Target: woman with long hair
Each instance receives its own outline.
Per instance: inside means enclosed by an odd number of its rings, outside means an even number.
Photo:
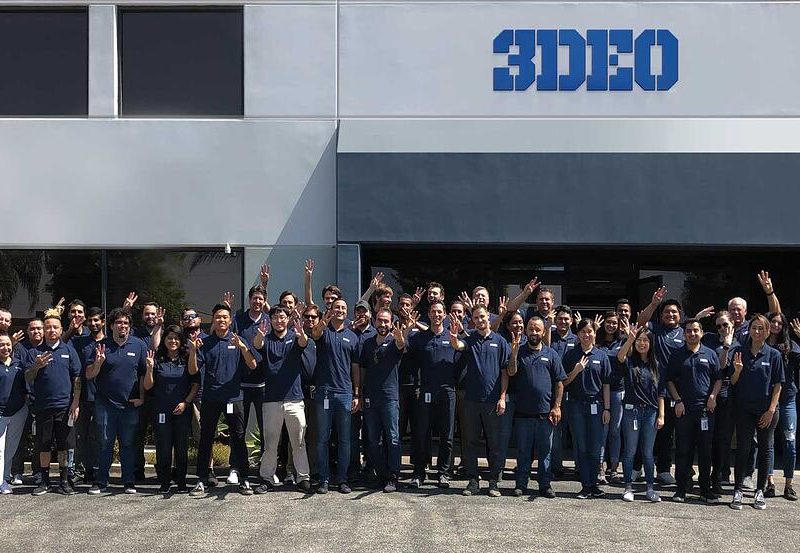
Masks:
[[[13,348],[11,337],[3,333],[0,337],[0,494],[11,494],[12,490],[7,481],[11,467],[12,461],[22,436],[28,413],[28,409],[26,405],[26,387],[24,373],[20,363],[14,359],[12,354]]]
[[[621,446],[622,404],[625,390],[623,382],[619,375],[613,370],[610,385],[610,407],[611,411],[609,424],[604,427],[603,440],[603,447],[601,451],[601,463],[608,455],[608,478],[613,482],[618,480],[617,470],[619,463]],[[619,317],[615,311],[607,311],[600,320],[596,341],[597,347],[605,352],[611,360],[615,359],[620,348],[625,340],[620,335],[620,322]],[[598,480],[603,483],[607,476],[600,466]]]
[[[797,496],[792,486],[793,477],[796,461],[796,445],[797,411],[796,402],[798,369],[800,365],[800,347],[791,339],[789,331],[789,323],[785,315],[779,312],[772,312],[767,315],[770,325],[770,332],[766,342],[781,353],[784,365],[784,382],[781,389],[778,407],[779,420],[777,430],[783,446],[783,465],[785,484],[783,496],[786,500],[797,501]],[[774,497],[776,493],[773,474],[774,470],[774,447],[770,451],[767,486],[764,491],[765,498]],[[800,337],[800,323],[796,329],[792,326],[796,334]]]
[[[664,426],[664,391],[660,378],[660,369],[656,360],[653,336],[646,328],[636,325],[628,328],[628,337],[616,355],[616,373],[620,376],[624,386],[624,398],[622,424],[625,446],[622,463],[625,488],[623,500],[630,502],[634,500],[632,477],[634,458],[637,450],[641,451],[647,488],[646,497],[651,502],[662,501],[654,489],[655,470],[653,449],[657,430]]]
[[[609,382],[611,375],[610,362],[606,353],[595,346],[596,330],[594,320],[584,319],[577,324],[577,331],[579,346],[568,351],[563,358],[563,365],[567,374],[565,384],[565,401],[575,445],[575,456],[579,471],[582,487],[576,498],[583,499],[604,497],[604,493],[597,484],[597,469],[600,463],[600,455],[602,446],[603,428],[610,421],[610,391]]]
[[[186,339],[180,327],[176,326],[168,326],[164,333],[164,337],[156,353],[148,352],[144,382],[144,388],[152,391],[155,435],[156,439],[157,473],[161,485],[160,493],[169,493],[173,476],[172,467],[173,451],[175,459],[174,479],[179,493],[187,493],[186,478],[188,462],[188,436],[190,431],[192,411],[191,406],[200,385],[199,374],[191,375],[188,369],[188,356],[186,350]]]

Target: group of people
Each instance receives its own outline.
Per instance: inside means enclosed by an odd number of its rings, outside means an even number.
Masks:
[[[88,494],[107,494],[114,445],[117,441],[125,493],[136,493],[136,481],[142,479],[144,431],[151,424],[156,440],[156,471],[163,493],[186,492],[199,497],[218,484],[211,457],[220,417],[229,429],[231,471],[228,480],[244,495],[268,493],[278,484],[278,450],[285,441],[287,471],[301,492],[350,492],[351,476],[365,468],[370,484],[392,493],[401,485],[401,438],[410,427],[413,471],[407,487],[425,486],[432,468],[436,486],[448,489],[452,475],[460,471],[468,481],[462,495],[480,493],[479,456],[488,460],[488,496],[498,497],[512,434],[516,443],[515,496],[528,495],[534,452],[539,496],[555,498],[552,481],[563,474],[563,452],[567,428],[572,437],[581,499],[605,496],[600,485],[610,480],[625,484],[624,501],[634,501],[634,483],[643,470],[646,500],[660,502],[654,482],[675,486],[674,501],[683,502],[694,489],[693,464],[697,455],[700,499],[717,504],[729,479],[734,430],[737,438],[731,508],[741,509],[746,482],[758,470],[752,506],[761,510],[776,492],[773,476],[775,430],[782,439],[785,499],[794,501],[796,398],[800,349],[791,336],[800,337],[800,323],[783,315],[768,272],[757,275],[769,305],[769,314],[748,317],[746,300],[735,297],[723,311],[709,307],[688,318],[662,287],[635,317],[630,300],[619,299],[613,309],[589,319],[565,305],[556,306],[553,292],[533,278],[515,298],[500,298],[492,313],[487,288],[479,286],[446,304],[444,287],[436,281],[396,297],[379,272],[351,311],[336,285],[324,286],[321,306],[315,305],[312,284],[314,262],[306,261],[304,299],[284,290],[275,306],[268,305],[269,266],[261,267],[260,282],[248,291],[248,307],[234,313],[229,292],[213,308],[209,333],[202,331],[197,309],[184,308],[178,325],[165,326],[165,311],[154,302],[143,305],[141,327],[134,328],[131,311],[138,299],[134,292],[108,314],[75,300],[64,309],[63,302],[28,323],[26,333],[11,333],[11,313],[0,311],[0,494],[12,493],[11,485],[20,483],[21,437],[34,429],[35,496],[51,492],[50,461],[54,446],[59,466],[58,492],[74,494],[76,474],[91,485]],[[252,407],[261,436],[259,473],[252,486],[246,432]],[[197,439],[197,484],[187,486],[189,435]],[[716,332],[704,333],[701,320],[713,316]],[[439,436],[435,467],[431,467],[433,436]],[[462,464],[457,472],[451,463],[458,452]],[[458,429],[460,452],[453,446]]]

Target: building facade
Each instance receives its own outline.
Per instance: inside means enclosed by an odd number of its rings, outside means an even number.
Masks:
[[[770,269],[784,303],[800,307],[800,293],[793,292],[800,239],[795,227],[800,144],[800,46],[794,38],[800,19],[800,5],[792,2],[603,2],[331,0],[228,2],[53,2],[4,3],[0,12],[0,56],[5,82],[0,85],[0,164],[5,222],[0,241],[0,300],[23,320],[64,296],[113,307],[132,289],[173,308],[190,303],[207,312],[220,291],[232,289],[240,301],[265,262],[272,266],[272,301],[282,289],[302,290],[303,260],[316,259],[315,288],[336,281],[353,301],[371,274],[382,269],[397,287],[408,291],[430,279],[444,282],[449,296],[481,283],[494,295],[511,295],[534,274],[556,290],[557,300],[590,311],[603,309],[624,295],[640,303],[662,282],[691,309],[723,302],[733,293],[757,299],[756,270]]]

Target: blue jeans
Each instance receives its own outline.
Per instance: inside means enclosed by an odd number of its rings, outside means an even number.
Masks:
[[[339,483],[346,482],[351,452],[351,421],[352,393],[338,393],[317,391],[315,399],[316,419],[318,431],[317,436],[317,457],[320,482],[328,482],[330,478],[329,453],[329,446],[332,427],[336,425],[338,443],[337,448],[337,479]],[[326,397],[329,403],[328,409],[324,409]]]
[[[552,476],[550,465],[551,459],[551,451],[554,427],[547,418],[533,417],[529,418],[518,418],[514,421],[517,450],[516,487],[523,490],[527,488],[529,480],[533,449],[535,446],[538,460],[538,482],[540,490],[544,490],[551,486]]]
[[[634,459],[638,448],[641,452],[645,476],[648,488],[652,488],[654,481],[654,455],[653,450],[656,434],[657,409],[648,406],[634,407],[630,409],[623,408],[622,428],[625,444],[625,448],[622,462],[625,485],[631,484]]]
[[[134,452],[134,447],[139,417],[139,408],[134,407],[130,404],[123,409],[118,409],[104,399],[97,397],[95,403],[95,421],[100,444],[99,467],[95,482],[102,487],[108,485],[109,472],[112,461],[113,448],[115,440],[119,439],[122,479],[124,483],[135,483]]]
[[[609,462],[609,467],[615,470],[620,460],[621,442],[621,429],[623,413],[623,405],[624,391],[614,392],[610,392],[610,421],[608,425],[604,426],[601,453],[601,461],[606,457],[606,444]]]
[[[797,405],[793,398],[791,401],[784,403],[779,403],[778,409],[779,415],[777,438],[782,440],[783,448],[783,462],[784,478],[790,479],[793,478],[796,461],[796,441],[797,419]],[[772,476],[774,471],[774,447],[770,450],[768,475]]]
[[[590,487],[596,484],[602,444],[603,432],[602,414],[603,410],[603,403],[583,400],[571,400],[566,404],[569,412],[569,422],[575,444],[575,457],[578,464],[582,487]],[[596,414],[590,413],[593,403],[596,407]]]
[[[369,407],[365,406],[363,410],[364,422],[366,428],[368,456],[378,477],[389,479],[399,477],[400,469],[401,452],[399,428],[399,401],[389,401],[378,404],[371,403]]]
[[[500,452],[500,471],[501,475],[506,466],[507,454],[513,430],[513,427],[516,423],[514,419],[515,407],[516,403],[512,394],[507,394],[506,401],[506,409],[504,413],[500,418],[500,442],[499,446]]]

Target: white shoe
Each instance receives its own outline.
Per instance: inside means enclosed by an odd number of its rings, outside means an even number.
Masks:
[[[273,484],[276,486],[280,486],[281,484],[281,482],[278,476],[277,475],[273,475]]]
[[[623,495],[622,500],[628,502],[633,502],[634,500],[634,493],[632,489],[627,489]]]
[[[195,497],[202,497],[206,495],[205,487],[203,483],[202,482],[198,482],[194,488],[190,491],[190,496]]]
[[[21,475],[19,474],[15,474],[12,479],[11,481],[11,485],[21,485],[23,484],[23,480]]]
[[[11,487],[7,482],[3,482],[0,486],[0,494],[12,494],[13,492]]]
[[[668,485],[672,485],[676,484],[676,480],[671,474],[670,472],[662,472],[657,475],[657,479],[663,484]]]
[[[238,485],[239,483],[239,474],[237,470],[235,469],[231,469],[228,476],[226,480],[226,483],[230,485]]]
[[[597,477],[597,483],[600,484],[606,484],[608,483],[604,472],[600,472]]]
[[[652,502],[656,503],[661,501],[659,494],[652,489],[648,489],[646,493],[646,496],[649,501]]]

